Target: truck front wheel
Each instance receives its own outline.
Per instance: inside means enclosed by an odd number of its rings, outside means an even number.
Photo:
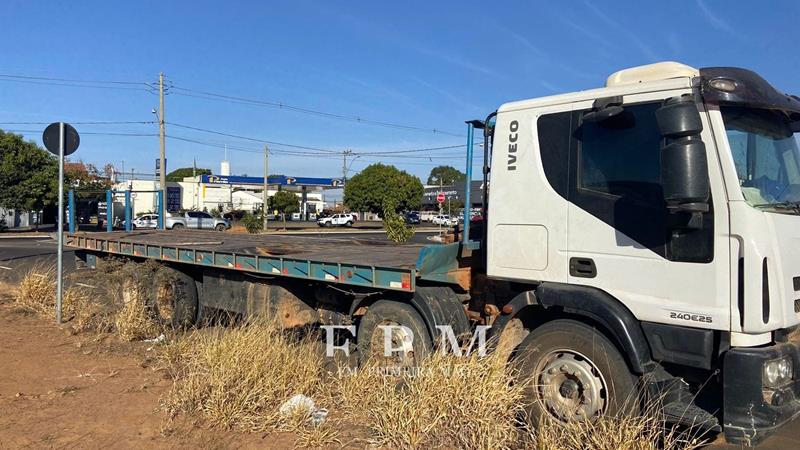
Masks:
[[[575,320],[558,320],[544,324],[532,332],[521,342],[514,359],[519,381],[524,383],[527,419],[535,427],[548,417],[563,423],[570,422],[593,421],[602,415],[616,416],[638,411],[638,397],[636,391],[636,380],[623,357],[612,342],[594,328]]]
[[[186,329],[195,324],[198,310],[198,293],[194,279],[189,275],[177,270],[167,267],[163,267],[156,273],[154,287],[155,291],[153,296],[155,312],[162,322],[178,329]]]
[[[215,226],[215,230],[220,232],[225,231],[226,228],[224,224],[218,224]]]
[[[414,308],[407,304],[392,301],[380,300],[371,305],[359,323],[357,341],[360,359],[362,363],[372,359],[379,362],[382,367],[412,367],[418,365],[425,356],[431,351],[432,343],[424,321]]]
[[[179,223],[175,223],[172,227],[171,229],[174,230],[179,230],[183,228],[184,226],[183,224]]]

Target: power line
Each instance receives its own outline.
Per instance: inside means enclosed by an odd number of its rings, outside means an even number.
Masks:
[[[295,148],[318,151],[326,153],[341,153],[340,151],[300,145],[283,143],[279,142],[245,136],[227,133],[203,128],[170,122],[165,122],[172,126],[213,134],[256,142],[276,145]]]
[[[412,131],[427,132],[458,137],[462,137],[463,134],[454,133],[434,128],[428,128],[391,122],[370,119],[355,115],[336,113],[312,109],[310,108],[291,105],[286,103],[241,97],[173,86],[174,90],[183,92],[173,92],[177,95],[181,95],[198,98],[211,100],[226,101],[234,103],[261,106],[292,111],[334,119],[380,126],[397,129],[402,129]]]
[[[135,124],[154,124],[158,122],[152,121],[77,121],[75,122],[69,122],[70,124],[75,125],[112,125]],[[0,122],[0,124],[5,125],[48,125],[53,122]]]
[[[111,84],[118,84],[137,85],[142,84],[146,85],[148,84],[143,82],[110,80],[87,80],[63,78],[45,77],[28,76],[4,74],[0,74],[0,77],[11,78],[34,80],[49,81],[71,82],[82,83]]]

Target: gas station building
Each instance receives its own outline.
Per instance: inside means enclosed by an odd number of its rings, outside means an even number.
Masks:
[[[264,181],[263,177],[208,175],[184,178],[182,182],[168,182],[166,204],[168,211],[172,213],[187,210],[209,211],[216,209],[226,212],[237,210],[252,212],[260,210],[263,205],[263,191]],[[294,177],[280,175],[268,177],[268,196],[273,196],[277,191],[282,190],[293,192],[299,197],[301,215],[307,218],[309,214],[322,212],[324,205],[324,190],[342,189],[342,180],[334,178]],[[144,213],[156,211],[156,195],[152,192],[131,192],[131,199],[133,216]],[[157,191],[157,181],[134,179],[117,183],[113,188],[118,191]]]

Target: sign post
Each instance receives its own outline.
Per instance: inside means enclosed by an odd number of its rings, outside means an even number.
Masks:
[[[58,204],[57,225],[57,269],[56,292],[56,321],[59,325],[62,321],[63,258],[64,181],[64,157],[71,154],[78,148],[80,141],[79,136],[76,130],[69,124],[62,122],[57,122],[49,125],[45,130],[43,134],[43,142],[48,151],[59,156]]]

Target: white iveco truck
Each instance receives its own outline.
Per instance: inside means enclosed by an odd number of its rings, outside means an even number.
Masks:
[[[660,399],[667,420],[724,432],[729,441],[753,445],[800,413],[800,204],[800,155],[794,133],[800,129],[800,99],[781,93],[752,71],[735,68],[696,69],[675,63],[660,63],[611,74],[604,88],[506,104],[483,120],[469,122],[484,133],[484,191],[482,223],[471,223],[468,208],[460,241],[442,245],[393,245],[367,240],[273,236],[232,236],[213,243],[196,232],[141,231],[136,233],[77,233],[66,240],[89,265],[110,254],[136,262],[155,258],[169,275],[173,296],[168,298],[173,324],[188,327],[207,309],[275,313],[284,326],[337,325],[357,328],[356,342],[361,359],[383,352],[384,339],[372,339],[386,325],[394,325],[390,337],[402,363],[412,363],[432,349],[442,329],[452,330],[452,336],[473,336],[479,324],[516,346],[512,361],[526,380],[532,422],[546,415],[565,421],[590,420],[637,405],[642,397]]]
[[[715,423],[698,409],[702,407],[719,419],[729,440],[751,444],[798,415],[798,326],[800,315],[800,154],[794,132],[800,130],[800,100],[778,91],[752,71],[736,68],[697,69],[669,61],[612,73],[603,88],[505,104],[496,113],[496,123],[485,133],[492,137],[490,204],[488,216],[486,273],[489,279],[509,281],[502,297],[511,296],[495,326],[516,315],[531,332],[521,346],[533,348],[523,367],[540,375],[535,394],[549,413],[578,419],[620,404],[632,385],[631,374],[662,393],[666,385],[676,401],[664,412],[685,419]],[[712,387],[697,391],[706,381]]]

